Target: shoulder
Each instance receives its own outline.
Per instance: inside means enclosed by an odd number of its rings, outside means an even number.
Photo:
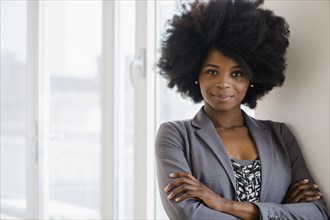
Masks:
[[[189,136],[188,132],[189,128],[187,128],[188,124],[191,124],[190,120],[182,120],[178,121],[170,121],[164,122],[159,126],[155,141],[156,152],[165,151],[170,149],[183,150],[185,147],[188,139],[189,139],[188,135]]]
[[[285,139],[290,138],[288,137],[293,137],[293,135],[287,124],[283,122],[274,121],[270,120],[262,120],[262,122],[276,134],[279,136],[280,136]]]
[[[283,127],[287,127],[284,122],[275,121],[271,120],[257,120],[261,123],[265,125],[265,127],[266,127],[274,131],[275,132],[281,132],[283,129]]]
[[[288,131],[288,126],[283,122],[276,121],[270,120],[265,120],[257,119],[253,117],[249,116],[245,116],[252,122],[253,125],[263,129],[269,129],[274,132],[281,133],[286,132],[287,129]]]
[[[206,115],[203,110],[203,108],[201,108],[196,114],[193,118],[189,119],[180,120],[168,121],[161,123],[158,129],[157,135],[156,139],[165,138],[174,140],[179,141],[186,141],[192,137],[195,133],[196,129],[200,128],[211,122],[210,121],[209,119]]]
[[[262,129],[281,130],[283,125],[284,127],[285,125],[284,123],[271,120],[265,120],[257,119],[249,115],[243,111],[243,114],[245,121],[249,128],[258,129]]]
[[[271,120],[264,120],[256,119],[252,118],[251,120],[255,121],[255,123],[257,123],[266,129],[270,131],[272,135],[273,135],[281,142],[286,146],[289,144],[291,145],[291,144],[296,142],[296,139],[294,135],[288,125],[284,122],[275,121]]]
[[[293,138],[294,140],[294,136],[290,129],[287,125],[286,123],[272,120],[263,120],[254,118],[245,114],[245,117],[247,122],[252,128],[256,128],[269,130],[272,134],[285,141],[292,141]]]
[[[168,121],[161,123],[158,129],[157,135],[159,136],[161,134],[166,134],[164,133],[170,134],[181,133],[187,130],[187,128],[191,126],[191,119],[187,120],[184,120]]]

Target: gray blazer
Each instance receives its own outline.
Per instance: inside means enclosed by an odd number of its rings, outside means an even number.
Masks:
[[[163,190],[166,185],[173,180],[168,177],[169,173],[181,171],[189,172],[196,178],[219,195],[227,199],[235,200],[235,178],[230,159],[216,130],[209,118],[202,108],[193,119],[180,121],[166,122],[161,125],[157,134],[155,146],[158,182],[162,203],[170,219],[237,219],[236,217],[210,209],[197,199],[187,199],[179,203],[166,198],[167,194]],[[306,166],[301,152],[293,135],[285,124],[276,122],[256,120],[243,112],[246,124],[256,145],[261,162],[262,181],[261,183],[260,202],[256,203],[260,211],[260,219],[310,219],[314,220],[329,219],[324,200],[308,203],[283,204],[283,200],[291,183],[307,178],[314,182]]]

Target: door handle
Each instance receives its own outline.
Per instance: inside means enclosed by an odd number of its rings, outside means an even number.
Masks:
[[[135,85],[135,79],[136,77],[145,78],[146,76],[146,49],[140,49],[139,52],[138,58],[136,58],[131,62],[130,67],[130,77],[133,88]],[[139,69],[139,71],[137,74],[136,70]]]

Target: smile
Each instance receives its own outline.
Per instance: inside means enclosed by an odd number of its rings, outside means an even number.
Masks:
[[[234,95],[218,95],[212,94],[212,96],[221,101],[226,101],[234,97]]]

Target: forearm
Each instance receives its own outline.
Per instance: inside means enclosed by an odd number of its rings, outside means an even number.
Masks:
[[[319,201],[315,201],[317,202],[303,203],[282,204],[274,203],[265,203],[267,202],[255,203],[259,207],[260,217],[262,219],[267,219],[273,217],[275,218],[304,220],[309,219],[321,219],[326,220],[330,219],[327,213],[325,203]]]
[[[247,202],[241,202],[229,200],[225,200],[221,206],[217,207],[217,211],[219,211],[230,215],[235,216],[241,219],[258,219],[259,217],[259,209],[255,204]]]

